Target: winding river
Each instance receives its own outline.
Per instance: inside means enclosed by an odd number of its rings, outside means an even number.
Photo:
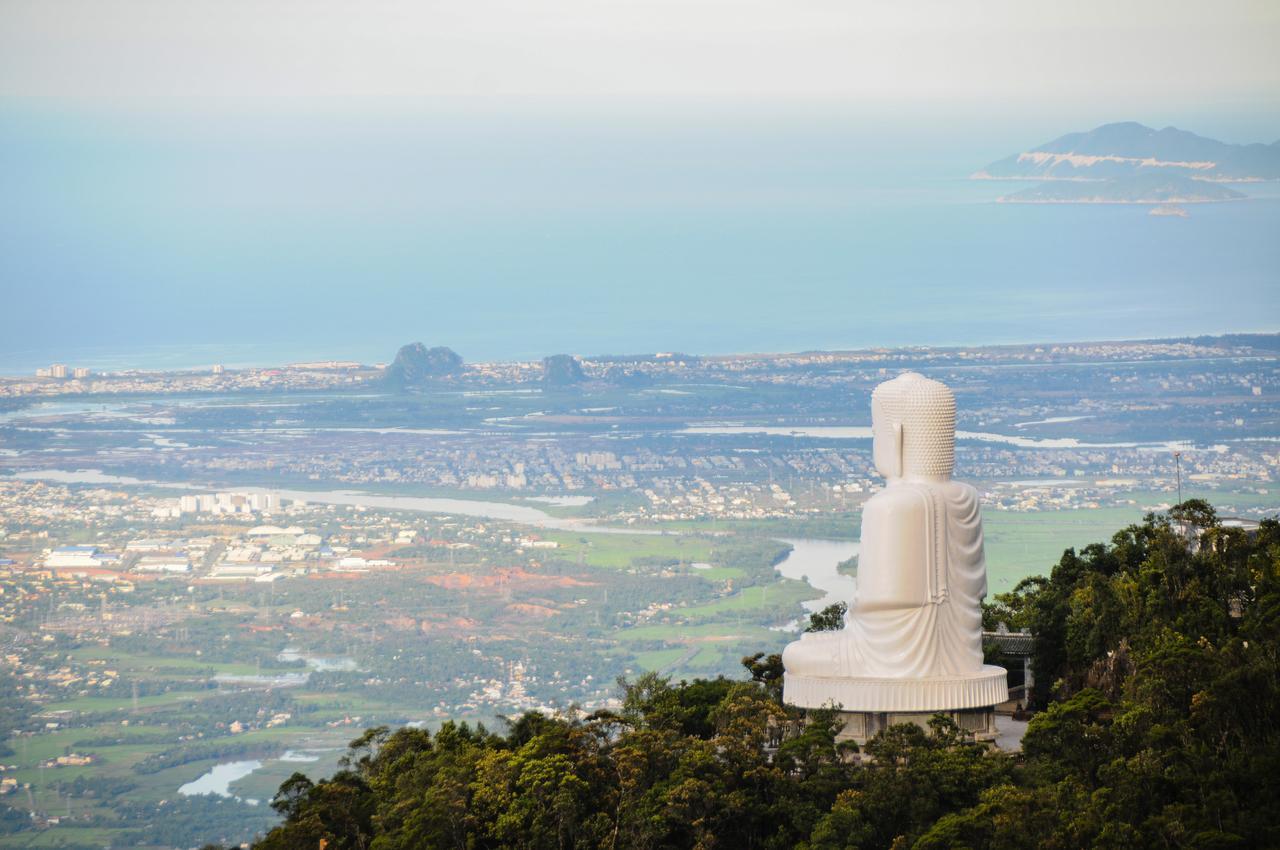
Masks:
[[[824,594],[821,598],[804,602],[803,607],[810,612],[816,612],[836,602],[849,602],[853,596],[856,580],[851,576],[841,573],[837,568],[840,563],[858,554],[860,544],[856,541],[799,538],[782,540],[793,547],[788,556],[775,567],[783,577],[803,581]]]

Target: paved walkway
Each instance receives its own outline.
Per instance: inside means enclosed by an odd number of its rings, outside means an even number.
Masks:
[[[1008,716],[997,714],[995,719],[997,732],[995,743],[999,749],[1012,752],[1021,750],[1021,742],[1027,727],[1027,721],[1015,720]]]

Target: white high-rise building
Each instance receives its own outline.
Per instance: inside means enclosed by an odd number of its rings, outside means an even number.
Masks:
[[[271,493],[255,493],[248,496],[248,504],[251,510],[261,512],[273,512],[279,508],[279,497]]]

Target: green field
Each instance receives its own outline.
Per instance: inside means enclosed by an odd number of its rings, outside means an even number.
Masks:
[[[715,566],[705,569],[699,569],[692,572],[692,574],[710,581],[727,581],[741,578],[745,575],[745,571],[736,567],[729,567]]]
[[[249,721],[263,697],[253,691],[233,718],[225,707],[243,687],[202,688],[214,674],[242,676],[280,672],[272,651],[255,642],[236,644],[237,650],[213,650],[220,660],[157,652],[150,643],[129,642],[147,651],[129,651],[92,644],[57,651],[96,671],[115,670],[122,679],[175,688],[167,693],[130,696],[73,696],[40,706],[50,719],[93,724],[8,739],[17,780],[32,783],[37,808],[54,814],[66,808],[58,786],[77,779],[126,779],[135,785],[126,797],[149,802],[173,798],[178,788],[221,762],[255,757],[250,754],[195,760],[144,775],[134,771],[139,762],[178,745],[173,709],[182,714],[206,711],[203,742],[262,744],[249,752],[278,753],[284,749],[325,750],[318,762],[284,761],[276,756],[262,756],[263,767],[232,785],[233,794],[266,802],[293,771],[322,776],[333,771],[346,743],[383,718],[421,716],[423,705],[403,705],[362,687],[321,692],[291,687],[295,715],[287,724],[231,736],[221,724],[235,719]],[[856,515],[805,522],[691,522],[669,527],[664,534],[579,534],[557,530],[544,535],[560,545],[546,557],[592,568],[591,583],[646,588],[619,595],[619,620],[596,620],[591,643],[584,641],[582,652],[599,651],[592,663],[613,663],[628,676],[651,670],[678,679],[699,676],[742,675],[739,658],[757,652],[776,652],[795,635],[768,628],[805,617],[803,603],[820,595],[805,583],[781,578],[767,566],[780,548],[767,541],[791,537],[833,538],[859,527]],[[1123,526],[1139,521],[1144,509],[1138,507],[1030,512],[988,511],[984,514],[990,595],[1009,590],[1024,576],[1048,573],[1065,549],[1107,540]],[[62,827],[0,839],[2,847],[57,847],[59,842],[101,846],[122,841],[121,830]],[[37,768],[40,762],[68,752],[91,753],[101,761],[83,767]],[[607,622],[631,622],[635,612],[665,598],[678,606],[659,612],[644,624],[611,629]],[[76,797],[73,809],[106,813],[111,809],[91,797]],[[1266,506],[1269,495],[1242,494],[1234,503]],[[1139,505],[1168,501],[1168,493],[1135,495]],[[667,586],[670,563],[678,563],[679,594]],[[256,616],[251,601],[227,601]],[[349,725],[325,726],[348,717],[361,719]],[[692,570],[690,563],[711,563],[711,569]],[[77,744],[95,739],[120,743]],[[540,649],[527,650],[535,663]],[[261,666],[252,658],[262,649]]]
[[[785,579],[767,586],[753,586],[742,591],[706,604],[685,608],[673,609],[672,613],[691,621],[706,619],[715,619],[728,615],[750,615],[797,611],[802,602],[820,597],[821,593],[802,582]]]
[[[139,679],[158,677],[170,678],[183,676],[204,677],[221,673],[234,676],[258,674],[269,668],[254,663],[242,662],[221,662],[205,661],[199,658],[156,655],[146,655],[126,652],[108,647],[89,646],[72,650],[70,654],[79,661],[101,660],[106,662],[106,668],[128,673]]]
[[[859,532],[860,515],[856,510],[811,517],[803,516],[784,518],[749,520],[728,520],[706,519],[686,520],[663,523],[660,528],[671,532],[696,533],[715,533],[729,531],[738,534],[767,538],[802,538],[856,540]]]
[[[748,622],[716,622],[696,625],[670,623],[647,625],[621,630],[616,633],[619,640],[624,643],[647,641],[664,641],[674,644],[688,644],[704,642],[736,642],[744,646],[750,646],[758,643],[762,646],[769,645],[776,641],[778,633],[772,632],[766,627]]]
[[[687,650],[683,648],[672,648],[639,653],[635,656],[638,663],[643,669],[650,671],[663,671],[669,668],[687,654]]]
[[[144,725],[125,727],[113,724],[63,730],[7,741],[17,754],[13,757],[19,768],[13,775],[21,782],[36,782],[42,787],[52,780],[72,781],[79,775],[92,776],[133,777],[132,767],[148,756],[177,744],[177,740],[161,743],[128,743],[79,746],[75,742],[105,736],[124,737],[170,732],[165,727]],[[281,726],[257,730],[219,740],[238,743],[292,744],[309,735],[315,735],[317,730],[298,726]],[[90,765],[43,768],[37,766],[40,762],[63,754],[68,751],[94,755],[102,760]],[[202,773],[203,769],[196,769],[196,765],[205,764],[205,769],[217,759],[206,762],[191,762],[144,776],[141,781],[144,785],[157,784],[152,777],[162,777],[173,771],[185,776],[178,785]],[[176,785],[167,792],[160,792],[161,797],[176,790]]]
[[[105,712],[131,710],[134,706],[134,700],[130,697],[97,697],[87,696],[47,704],[43,711]],[[210,689],[201,690],[175,691],[169,693],[140,696],[136,702],[138,710],[168,705],[175,705],[194,701],[217,692]]]
[[[670,534],[643,535],[621,534],[600,534],[580,535],[564,532],[546,533],[545,538],[559,542],[558,557],[575,562],[581,561],[591,566],[613,568],[628,568],[639,558],[660,558],[686,562],[714,562],[715,542],[704,538]]]
[[[989,595],[1010,590],[1020,579],[1033,575],[1047,575],[1067,548],[1080,548],[1089,544],[1108,540],[1123,527],[1141,520],[1142,514],[1139,508],[1096,508],[1098,509],[1028,512],[986,511],[983,516],[988,573]]]
[[[8,835],[3,836],[3,846],[15,850],[42,848],[81,847],[100,847],[111,846],[119,837],[119,831],[101,827],[83,827],[61,826],[54,829]]]

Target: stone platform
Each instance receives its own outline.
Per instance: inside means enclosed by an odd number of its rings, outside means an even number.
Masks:
[[[796,675],[789,672],[784,677],[784,702],[803,708],[835,707],[846,712],[878,714],[889,712],[922,713],[929,717],[936,712],[981,709],[989,709],[1008,700],[1007,675],[1005,669],[991,665],[985,665],[975,673],[965,675],[919,678],[857,677],[827,677]]]
[[[962,731],[972,734],[977,742],[994,744],[999,733],[996,724],[996,714],[993,706],[977,708],[921,712],[855,712],[841,711],[836,715],[844,724],[836,736],[836,742],[852,741],[860,747],[877,734],[892,725],[912,723],[929,732],[929,722],[937,713],[949,717]]]

